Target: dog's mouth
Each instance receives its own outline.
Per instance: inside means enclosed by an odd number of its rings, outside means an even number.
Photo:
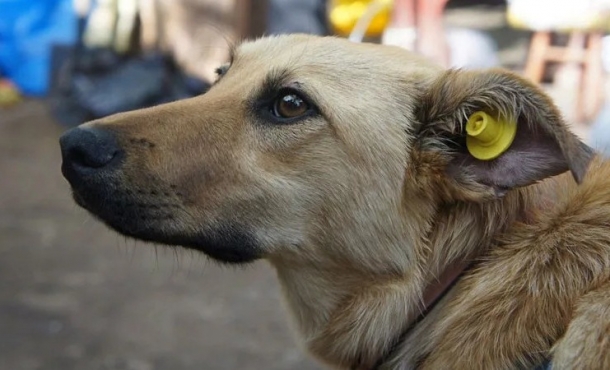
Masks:
[[[199,225],[180,198],[179,193],[171,189],[161,190],[149,190],[141,188],[127,188],[112,181],[108,181],[103,185],[95,184],[72,186],[72,191],[75,202],[111,228],[123,235],[143,241],[183,247],[200,251],[219,262],[235,264],[251,262],[263,257],[255,237],[242,223],[229,221],[216,222],[214,226]]]
[[[159,240],[172,229],[178,218],[184,218],[186,211],[184,206],[176,192],[171,189],[161,189],[157,186],[153,189],[123,185],[115,176],[85,178],[80,181],[70,181],[75,202],[115,230],[125,235],[140,239],[171,244],[171,240]]]

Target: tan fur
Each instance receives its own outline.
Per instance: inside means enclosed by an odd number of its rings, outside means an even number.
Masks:
[[[610,163],[597,158],[590,166],[591,154],[570,132],[552,102],[537,87],[506,71],[446,71],[402,49],[353,43],[338,39],[294,35],[263,39],[241,45],[234,54],[230,67],[209,92],[199,97],[149,109],[116,115],[85,126],[112,130],[127,154],[118,187],[133,194],[135,204],[152,202],[166,212],[168,220],[153,224],[161,233],[187,235],[235,222],[252,230],[264,256],[276,269],[298,337],[311,354],[334,368],[371,368],[391,347],[421,310],[423,292],[454,261],[475,260],[475,264],[459,282],[406,337],[382,366],[386,369],[507,369],[536,366],[550,353],[558,369],[609,369],[610,287]],[[518,120],[523,139],[545,147],[544,157],[513,152],[520,165],[507,173],[470,160],[460,143],[466,118],[476,109]],[[255,114],[252,102],[270,77],[289,85],[298,83],[321,113],[290,125],[271,124]]]

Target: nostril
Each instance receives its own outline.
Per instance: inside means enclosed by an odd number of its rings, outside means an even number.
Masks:
[[[111,161],[115,157],[118,152],[117,150],[109,151],[97,151],[91,148],[76,147],[70,154],[71,160],[74,164],[79,165],[84,167],[99,168],[103,167]]]
[[[75,128],[64,133],[60,139],[60,143],[63,161],[65,165],[73,167],[81,167],[96,169],[104,167],[110,163],[121,153],[113,133],[107,130],[91,128]]]

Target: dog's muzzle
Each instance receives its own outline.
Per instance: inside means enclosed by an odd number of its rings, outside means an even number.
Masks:
[[[147,241],[196,249],[219,261],[229,263],[246,263],[262,257],[261,252],[256,239],[250,230],[235,220],[227,220],[205,227],[191,217],[192,212],[186,212],[184,195],[161,179],[145,175],[146,181],[134,182],[134,173],[130,179],[125,172],[125,164],[128,156],[113,133],[107,130],[98,128],[73,128],[61,136],[60,141],[62,157],[62,173],[71,185],[75,201],[113,229],[124,235]]]

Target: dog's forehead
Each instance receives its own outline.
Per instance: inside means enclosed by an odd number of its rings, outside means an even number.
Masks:
[[[294,34],[268,37],[242,43],[239,47],[234,50],[232,68],[249,70],[251,74],[263,76],[265,71],[282,71],[295,72],[300,76],[309,76],[311,80],[328,82],[339,77],[344,80],[354,83],[370,84],[371,82],[383,80],[387,81],[396,78],[418,79],[423,76],[428,76],[440,71],[440,67],[433,64],[422,57],[403,48],[367,43],[356,43],[337,37],[322,37],[309,35]]]
[[[351,55],[358,56],[358,50],[354,50],[355,45],[345,40],[332,37],[319,37],[307,35],[294,34],[292,35],[282,35],[263,38],[257,40],[242,43],[235,51],[235,60],[250,63],[263,62],[269,66],[273,66],[290,64],[296,66],[302,63],[313,63],[330,64],[334,58],[335,60],[349,58]]]

